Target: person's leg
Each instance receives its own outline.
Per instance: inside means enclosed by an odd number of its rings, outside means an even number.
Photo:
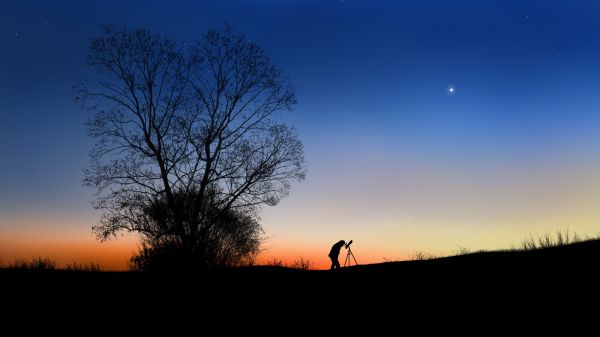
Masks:
[[[335,262],[336,260],[332,257],[330,255],[330,258],[332,262],[330,270],[334,270],[335,266]]]
[[[338,269],[339,269],[341,268],[339,262],[337,258],[334,260],[335,267]]]

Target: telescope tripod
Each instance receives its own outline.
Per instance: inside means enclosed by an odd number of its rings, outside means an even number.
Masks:
[[[347,254],[345,260],[344,267],[349,266],[347,267],[351,266],[351,257],[354,261],[355,265],[359,265],[358,264],[352,251],[351,250],[350,246],[348,246],[347,250]]]

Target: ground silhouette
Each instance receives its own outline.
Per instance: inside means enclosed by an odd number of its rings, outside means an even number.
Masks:
[[[378,326],[385,326],[399,319],[435,322],[440,318],[462,324],[476,319],[489,326],[518,326],[523,323],[531,324],[535,317],[555,317],[564,319],[566,314],[584,317],[586,305],[593,304],[599,281],[597,270],[600,257],[600,239],[531,251],[506,251],[482,252],[428,260],[393,262],[347,267],[334,272],[327,270],[303,270],[285,267],[265,266],[226,268],[200,273],[103,272],[97,271],[0,269],[0,285],[5,291],[2,298],[7,307],[30,309],[33,305],[39,312],[54,312],[56,303],[83,313],[83,308],[94,309],[108,307],[118,311],[133,306],[144,308],[168,308],[175,319],[179,313],[191,314],[188,308],[193,303],[192,312],[201,311],[206,319],[219,318],[223,312],[238,313],[246,319],[258,320],[267,317],[295,317],[376,319]]]

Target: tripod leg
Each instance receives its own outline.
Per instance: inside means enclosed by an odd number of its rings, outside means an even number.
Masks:
[[[354,259],[355,265],[359,265],[358,264],[355,258],[354,254],[352,254],[352,258]]]
[[[350,256],[351,252],[349,251],[348,250],[345,260],[344,267],[348,266],[348,268],[351,264]]]
[[[353,253],[350,249],[349,247],[348,251],[347,255],[348,265],[349,267],[351,263],[350,257],[352,257],[353,261],[354,259],[355,265],[359,265],[358,264]]]

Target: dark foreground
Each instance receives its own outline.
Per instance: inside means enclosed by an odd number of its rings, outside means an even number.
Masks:
[[[269,267],[238,268],[195,274],[149,274],[129,272],[76,272],[60,271],[44,272],[0,270],[0,285],[4,291],[2,297],[5,307],[17,308],[22,307],[28,311],[55,312],[59,303],[61,310],[84,311],[90,308],[109,308],[113,314],[123,311],[130,314],[143,313],[161,316],[172,313],[204,311],[204,318],[228,314],[264,319],[271,315],[296,317],[307,324],[315,320],[327,320],[334,317],[353,320],[366,315],[394,316],[401,320],[414,316],[422,318],[431,315],[488,315],[500,319],[508,317],[526,319],[540,314],[547,319],[553,315],[594,313],[584,308],[589,304],[595,309],[600,291],[600,239],[570,245],[527,252],[488,252],[422,261],[393,262],[353,267],[338,271],[303,271]]]

